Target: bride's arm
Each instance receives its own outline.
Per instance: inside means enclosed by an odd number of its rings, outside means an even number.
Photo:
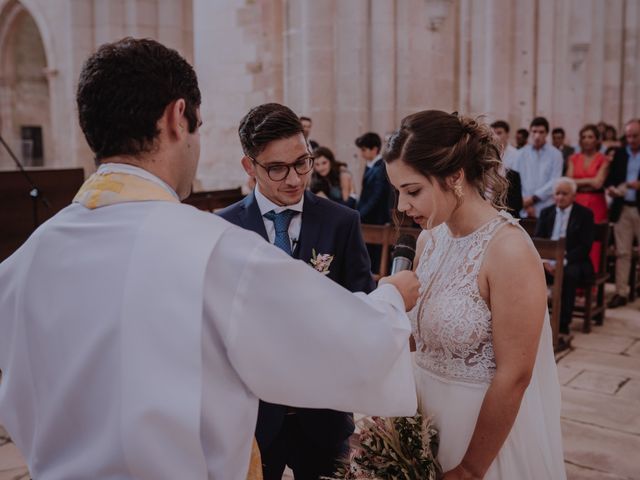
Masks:
[[[484,277],[492,314],[493,341],[496,365],[496,373],[485,395],[472,438],[460,465],[447,478],[482,478],[499,452],[515,421],[525,391],[530,381],[535,361],[547,305],[545,280],[541,261],[532,243],[517,228],[505,227],[494,238],[488,248],[480,279],[481,290]]]

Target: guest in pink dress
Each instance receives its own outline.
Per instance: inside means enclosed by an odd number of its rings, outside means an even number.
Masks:
[[[579,187],[575,202],[589,208],[593,211],[595,223],[607,222],[607,206],[603,186],[609,170],[609,158],[599,151],[600,134],[595,124],[587,124],[580,131],[580,145],[581,151],[571,156],[568,163],[567,176],[573,178]],[[599,242],[594,242],[590,253],[590,257],[596,273],[598,272],[600,252],[603,247]]]

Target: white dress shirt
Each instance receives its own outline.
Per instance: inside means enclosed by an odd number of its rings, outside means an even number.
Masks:
[[[525,146],[518,151],[518,157],[514,164],[513,169],[519,172],[521,177],[522,193],[523,197],[533,196],[534,195],[539,198],[538,202],[533,205],[538,218],[542,209],[553,204],[553,187],[555,180],[562,175],[563,161],[562,155],[560,151],[548,143],[545,143],[540,149],[536,149],[530,144]],[[521,215],[526,218],[526,212],[523,208]]]
[[[292,210],[300,213],[291,218],[288,231],[291,242],[291,251],[293,252],[299,240],[301,230],[304,199],[304,193],[298,203],[286,206],[280,206],[271,201],[261,193],[258,185],[255,186],[254,193],[270,243],[274,243],[276,234],[274,222],[263,215],[273,210],[276,214],[286,210]]]
[[[551,240],[557,240],[566,237],[567,228],[573,205],[571,205],[564,209],[557,207],[554,225],[552,232]]]

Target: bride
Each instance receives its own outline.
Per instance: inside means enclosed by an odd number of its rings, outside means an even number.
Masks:
[[[560,391],[553,352],[542,263],[528,235],[508,213],[496,210],[507,186],[500,174],[500,150],[488,126],[459,115],[431,110],[408,116],[389,141],[385,158],[389,178],[399,192],[398,209],[412,217],[424,230],[418,240],[419,261],[416,270],[421,282],[421,298],[412,312],[413,332],[416,341],[415,370],[420,412],[432,418],[440,433],[439,460],[445,473],[444,479],[565,480],[560,424]],[[485,199],[490,191],[495,204]]]

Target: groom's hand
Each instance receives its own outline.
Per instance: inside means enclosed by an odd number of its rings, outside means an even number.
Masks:
[[[417,276],[414,272],[406,270],[408,271],[402,271],[396,274],[380,279],[379,284],[381,285],[386,283],[394,285],[400,293],[404,301],[406,310],[407,311],[411,310],[415,305],[419,296],[419,288],[420,284]]]

